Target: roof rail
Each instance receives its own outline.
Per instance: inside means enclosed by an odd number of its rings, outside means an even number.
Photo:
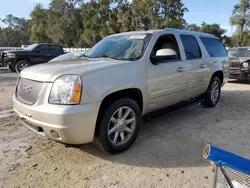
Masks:
[[[214,35],[207,33],[197,31],[185,29],[181,29],[171,28],[165,28],[165,30],[170,30],[180,32],[184,32],[196,34],[194,33],[199,34],[210,36],[214,36]]]

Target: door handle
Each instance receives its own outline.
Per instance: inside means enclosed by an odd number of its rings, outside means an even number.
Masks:
[[[206,68],[208,66],[206,64],[202,64],[201,63],[200,68]]]
[[[179,69],[178,67],[176,71],[179,72],[184,72],[185,70],[185,68],[181,67],[179,67]]]
[[[45,55],[50,56],[52,54],[47,54]]]

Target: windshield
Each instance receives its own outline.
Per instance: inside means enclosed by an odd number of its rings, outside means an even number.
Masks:
[[[37,47],[39,45],[37,44],[33,44],[31,45],[27,46],[29,47],[23,48],[26,50],[31,51]]]
[[[228,52],[229,57],[233,58],[234,57],[250,57],[250,48],[231,48],[233,49],[229,49]]]
[[[50,62],[63,61],[65,61],[69,60],[78,59],[82,57],[85,53],[84,51],[80,51],[82,52],[77,52],[67,53],[59,56],[51,60]]]
[[[102,40],[98,43],[86,53],[86,56],[93,58],[105,57],[117,59],[122,60],[135,60],[140,59],[143,55],[145,49],[150,40],[151,34],[140,34],[134,35],[130,34],[132,35],[120,35],[108,37]]]

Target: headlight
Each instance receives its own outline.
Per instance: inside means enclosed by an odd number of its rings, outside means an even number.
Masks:
[[[244,62],[243,64],[242,62],[242,66],[245,68],[246,68],[250,65],[249,64],[248,62]]]
[[[7,58],[16,58],[16,54],[14,53],[7,53]]]
[[[65,75],[57,78],[52,87],[49,99],[49,103],[56,104],[79,104],[81,95],[81,88],[82,86],[81,79],[79,76],[75,75]]]

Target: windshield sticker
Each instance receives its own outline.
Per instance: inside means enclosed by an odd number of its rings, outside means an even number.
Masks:
[[[132,39],[143,39],[147,36],[145,35],[133,35],[129,38]]]

